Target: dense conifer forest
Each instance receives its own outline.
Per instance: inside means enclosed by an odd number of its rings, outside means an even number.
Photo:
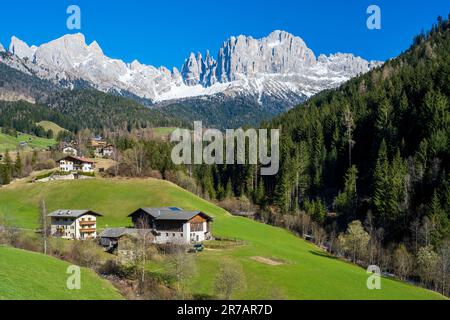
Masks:
[[[365,221],[369,214],[376,227],[384,230],[384,242],[399,241],[416,236],[411,232],[412,225],[428,219],[433,226],[432,243],[437,245],[445,238],[450,236],[450,157],[450,21],[439,18],[437,23],[430,32],[417,36],[409,50],[382,66],[343,85],[339,88],[318,94],[307,102],[265,124],[269,128],[280,128],[282,132],[280,152],[281,156],[280,172],[276,176],[263,178],[257,175],[258,170],[253,166],[218,166],[210,168],[204,166],[196,169],[197,175],[209,196],[220,199],[231,189],[236,196],[245,195],[264,207],[275,207],[279,213],[295,215],[301,211],[306,211],[319,224],[335,223],[342,228],[355,219]]]

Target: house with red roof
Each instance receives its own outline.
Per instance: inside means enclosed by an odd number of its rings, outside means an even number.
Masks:
[[[70,156],[70,155],[65,157],[58,161],[60,169],[62,172],[73,173],[71,172],[93,173],[95,168],[95,162],[91,160],[81,157],[80,157]]]

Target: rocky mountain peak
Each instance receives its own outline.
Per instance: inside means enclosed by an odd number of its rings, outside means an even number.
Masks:
[[[233,36],[223,42],[215,59],[207,50],[205,54],[191,52],[180,70],[142,64],[138,60],[128,63],[105,56],[99,44],[95,41],[87,45],[83,33],[69,34],[38,47],[30,46],[13,36],[9,50],[13,54],[9,60],[10,66],[18,69],[23,68],[42,78],[70,86],[82,79],[101,91],[124,93],[151,100],[154,102],[184,98],[222,94],[229,97],[244,95],[254,97],[258,103],[272,105],[280,103],[286,106],[292,106],[302,101],[307,97],[326,89],[334,87],[359,74],[366,72],[380,63],[367,61],[351,54],[320,55],[317,59],[314,53],[301,38],[281,30],[275,30],[265,37],[258,39],[246,35]],[[27,64],[18,63],[22,58]]]
[[[95,41],[93,41],[89,46],[90,51],[94,53],[99,55],[103,55],[103,51],[100,47],[98,43]]]
[[[36,46],[28,46],[28,44],[18,38],[14,36],[11,39],[10,47],[9,48],[9,52],[18,57],[22,59],[27,59],[30,61],[32,61],[37,48]]]

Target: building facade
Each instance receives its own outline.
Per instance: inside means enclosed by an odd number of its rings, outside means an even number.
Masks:
[[[93,173],[95,168],[95,163],[92,161],[84,158],[71,156],[66,156],[66,157],[60,160],[59,161],[59,167],[62,172],[68,172],[66,173],[74,172]]]
[[[101,215],[90,210],[58,210],[48,215],[51,219],[51,236],[58,237],[69,240],[82,240],[95,239],[97,236],[97,218],[102,216]]]
[[[167,207],[163,208],[142,208],[129,215],[132,219],[134,227],[138,229],[148,229],[154,232],[155,243],[161,244],[168,243],[175,243],[184,244],[199,243],[211,239],[211,223],[213,219],[204,213],[199,211],[186,211],[182,209],[173,207]]]

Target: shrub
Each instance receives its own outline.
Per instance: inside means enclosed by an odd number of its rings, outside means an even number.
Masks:
[[[52,169],[56,167],[56,165],[55,161],[51,159],[47,159],[47,160],[42,161],[35,164],[33,167],[34,170],[39,171]]]

